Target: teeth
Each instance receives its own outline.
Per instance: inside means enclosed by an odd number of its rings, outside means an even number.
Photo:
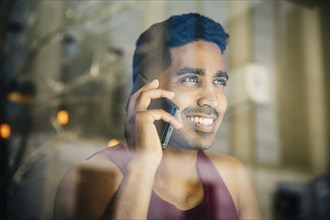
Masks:
[[[198,116],[197,118],[196,116],[194,120],[197,124],[199,121]]]
[[[208,125],[212,124],[213,123],[213,119],[207,118],[206,118],[203,120],[203,124]]]
[[[209,118],[205,118],[194,116],[196,117],[188,117],[191,121],[197,123],[207,126],[212,124],[213,123],[213,119]]]

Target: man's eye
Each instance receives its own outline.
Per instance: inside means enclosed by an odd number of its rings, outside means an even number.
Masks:
[[[198,78],[195,76],[186,76],[188,77],[184,77],[181,81],[184,83],[198,83]]]
[[[219,79],[214,80],[214,84],[224,86],[228,85],[227,84],[227,80],[221,78]]]

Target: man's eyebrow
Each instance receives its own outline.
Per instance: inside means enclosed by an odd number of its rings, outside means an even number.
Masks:
[[[180,76],[181,75],[187,74],[187,73],[199,75],[203,75],[205,74],[205,70],[204,69],[196,68],[194,68],[186,67],[182,69],[177,72],[176,75]]]
[[[225,71],[219,71],[216,73],[216,77],[223,77],[227,79],[225,80],[229,80],[229,76],[227,72]]]

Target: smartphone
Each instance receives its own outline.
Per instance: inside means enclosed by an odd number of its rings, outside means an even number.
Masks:
[[[173,126],[169,123],[163,121],[163,120],[159,120],[154,122],[160,139],[162,149],[166,149],[173,131]],[[153,99],[150,104],[148,108],[149,110],[152,109],[163,109],[167,112],[175,117],[177,117],[178,113],[179,113],[179,109],[171,100],[164,98],[159,98],[157,99]],[[150,82],[145,78],[142,75],[138,74],[130,95],[134,94],[134,93],[146,84]],[[128,104],[127,102],[126,109],[125,107],[127,113]]]

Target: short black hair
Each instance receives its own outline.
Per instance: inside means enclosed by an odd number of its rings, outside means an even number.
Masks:
[[[162,22],[154,24],[141,34],[136,43],[136,47],[133,58],[133,84],[135,81],[137,74],[140,74],[151,80],[159,75],[163,71],[171,65],[171,59],[170,48],[171,48],[187,44],[195,41],[202,40],[214,43],[220,48],[223,54],[228,44],[229,35],[220,24],[205,16],[195,13],[189,13],[187,14],[175,15]]]

